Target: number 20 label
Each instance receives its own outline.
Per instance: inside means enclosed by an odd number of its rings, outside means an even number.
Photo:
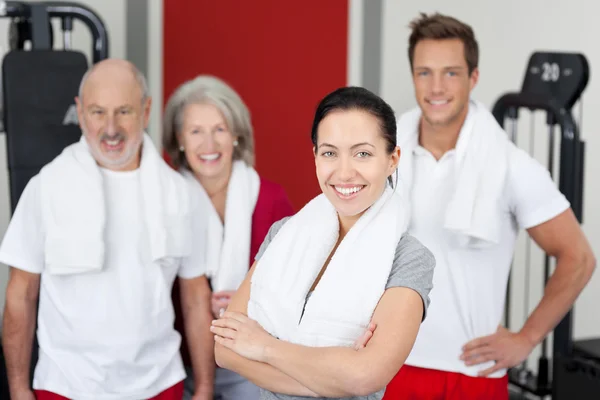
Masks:
[[[560,75],[560,68],[558,64],[556,63],[550,63],[547,62],[543,63],[542,67],[543,73],[542,71],[541,79],[546,82],[550,81],[555,82],[559,79]]]

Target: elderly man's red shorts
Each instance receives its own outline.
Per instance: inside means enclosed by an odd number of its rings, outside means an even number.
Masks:
[[[149,400],[180,400],[183,398],[184,386],[183,382],[181,382],[167,389]],[[36,390],[35,392],[36,400],[69,400],[68,398],[46,391],[40,391]]]

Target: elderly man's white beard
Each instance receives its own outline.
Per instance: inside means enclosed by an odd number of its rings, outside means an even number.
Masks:
[[[126,139],[124,135],[120,133],[110,136],[114,138],[121,138],[125,141],[125,145],[121,153],[120,157],[116,158],[111,157],[105,154],[100,147],[103,140],[107,138],[107,134],[103,134],[99,137],[90,137],[83,121],[79,124],[94,158],[98,164],[109,169],[119,169],[131,163],[134,158],[138,156],[143,140],[144,131],[140,131],[138,135],[133,138]]]

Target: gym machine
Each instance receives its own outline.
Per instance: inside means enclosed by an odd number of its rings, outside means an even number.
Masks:
[[[516,143],[517,135],[517,123],[520,109],[527,109],[531,112],[545,111],[549,142],[548,167],[550,174],[554,176],[555,127],[559,127],[560,136],[558,168],[558,187],[568,200],[579,223],[583,221],[583,200],[585,143],[580,139],[580,125],[573,116],[573,106],[579,102],[589,80],[589,65],[584,55],[576,53],[562,53],[534,52],[530,58],[520,92],[503,94],[495,103],[492,112],[499,124],[504,127],[506,118],[511,122],[510,137]],[[551,395],[554,400],[573,399],[583,400],[598,398],[600,391],[600,340],[580,342],[574,342],[572,338],[573,310],[570,310],[554,329],[552,354],[549,358],[547,340],[543,341],[536,375],[524,365],[509,370],[509,382],[520,389],[521,393],[542,398]],[[507,298],[505,314],[506,326],[509,327],[511,281],[507,288]],[[550,275],[550,257],[546,255],[544,261],[544,286]]]
[[[40,2],[0,1],[0,18],[10,18],[9,51],[2,60],[2,119],[6,140],[11,213],[15,210],[19,199],[30,178],[37,174],[43,166],[59,155],[65,147],[79,140],[81,133],[78,122],[74,99],[78,93],[80,82],[88,67],[88,59],[84,53],[72,49],[73,20],[81,21],[89,30],[92,37],[91,62],[95,63],[108,58],[108,35],[104,23],[96,13],[85,6],[76,3],[52,1]],[[3,352],[0,345],[0,399],[10,399]],[[56,49],[53,20],[60,20],[62,31],[62,46]],[[37,340],[35,340],[32,351],[31,378],[37,358]]]
[[[58,2],[33,2],[1,1],[0,6],[0,17],[11,18],[9,34],[10,48],[2,62],[3,110],[4,129],[6,133],[11,209],[15,208],[21,193],[31,177],[38,173],[41,167],[53,159],[68,145],[78,140],[81,134],[78,126],[74,98],[77,94],[81,78],[88,68],[88,60],[83,53],[72,49],[73,20],[84,22],[92,34],[92,63],[108,58],[108,35],[101,18],[90,9],[76,3]],[[52,19],[60,19],[63,32],[63,49],[54,49],[54,36]],[[28,42],[32,50],[25,50]]]

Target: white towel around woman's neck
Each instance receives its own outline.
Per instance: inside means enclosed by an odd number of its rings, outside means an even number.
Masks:
[[[384,291],[391,271],[397,245],[407,226],[403,204],[399,194],[387,188],[383,194],[359,219],[341,241],[310,298],[306,301],[308,293],[335,246],[339,236],[339,219],[335,209],[324,194],[318,195],[282,226],[258,262],[252,277],[250,297],[248,305],[248,316],[256,321],[271,334],[283,340],[314,347],[331,346],[351,346],[358,337],[363,334]]]
[[[508,150],[510,142],[505,132],[482,103],[471,99],[467,117],[461,129],[456,147],[455,166],[456,185],[445,214],[445,228],[456,233],[459,243],[475,247],[485,247],[499,243],[502,217],[499,200],[500,201],[508,168]],[[398,170],[400,185],[405,196],[410,202],[413,179],[414,149],[418,146],[421,109],[417,107],[400,117],[397,124],[399,145],[402,153]]]
[[[103,270],[105,259],[105,230],[106,206],[102,175],[99,167],[92,155],[83,134],[80,141],[65,148],[59,156],[42,168],[40,175],[42,214],[46,229],[45,252],[45,265],[48,272],[54,274],[71,274]],[[148,135],[144,133],[139,171],[140,186],[144,220],[149,239],[152,260],[156,261],[165,257],[185,257],[191,253],[191,226],[189,193],[184,179],[161,158]]]
[[[247,166],[244,161],[237,160],[233,162],[231,174],[228,184],[224,218],[223,224],[209,197],[203,187],[189,170],[185,169],[181,171],[189,184],[192,191],[193,198],[200,202],[199,211],[207,213],[205,231],[207,276],[210,277],[213,291],[236,290],[249,271],[252,219],[260,188],[260,178],[254,168]]]

